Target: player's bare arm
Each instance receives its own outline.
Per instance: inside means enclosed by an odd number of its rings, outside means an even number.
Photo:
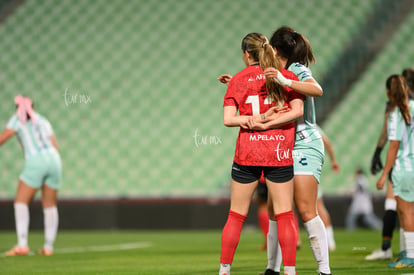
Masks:
[[[0,146],[9,139],[16,133],[14,130],[6,128],[0,135]]]
[[[378,180],[376,184],[377,189],[379,190],[383,189],[384,185],[384,184],[387,180],[388,175],[394,164],[397,157],[398,151],[400,145],[400,141],[392,140],[390,142],[387,154],[385,166],[381,176]]]
[[[304,81],[298,81],[289,79],[284,77],[280,71],[272,67],[264,68],[264,74],[267,78],[271,78],[281,85],[286,86],[291,88],[297,92],[302,94],[306,96],[319,97],[323,95],[323,90],[317,81],[312,78],[308,79]]]
[[[303,106],[304,104],[302,99],[295,99],[290,102],[290,107],[289,111],[279,112],[273,115],[278,117],[263,123],[264,122],[255,121],[254,117],[250,117],[248,123],[249,129],[256,130],[266,130],[280,127],[284,125],[292,122],[296,120],[303,115]]]
[[[226,127],[241,127],[246,128],[247,123],[249,116],[239,116],[237,113],[237,107],[235,106],[225,106],[223,109],[223,122]]]

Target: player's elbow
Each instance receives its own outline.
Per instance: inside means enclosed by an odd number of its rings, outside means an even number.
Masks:
[[[298,110],[296,114],[296,119],[300,118],[301,117],[304,115],[304,111],[302,107],[301,109]]]
[[[303,116],[304,114],[304,110],[303,106],[300,108],[295,108],[294,115],[294,120],[296,120]]]
[[[323,95],[323,91],[322,87],[318,84],[315,85],[314,94],[315,92],[314,97],[321,97]]]
[[[319,84],[316,88],[316,96],[314,97],[319,97],[323,95],[323,90],[321,86]]]
[[[233,126],[232,125],[231,120],[228,118],[224,117],[223,120],[223,122],[224,126],[229,127]]]
[[[323,95],[323,90],[320,84],[312,78],[310,79],[308,79],[304,82],[311,84],[309,92],[309,95],[313,97],[319,97]]]

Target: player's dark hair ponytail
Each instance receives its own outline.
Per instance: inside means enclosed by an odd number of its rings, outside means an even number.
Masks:
[[[386,82],[386,86],[391,105],[391,108],[398,107],[403,117],[406,124],[411,124],[411,117],[408,98],[408,93],[409,89],[405,80],[402,76],[398,75],[391,75]]]
[[[316,62],[311,48],[308,40],[303,35],[298,33],[293,29],[287,26],[282,26],[275,31],[272,36],[270,40],[270,44],[275,48],[280,56],[287,59],[286,68],[288,68],[292,63],[297,62],[306,66],[309,66],[310,63],[314,63]]]

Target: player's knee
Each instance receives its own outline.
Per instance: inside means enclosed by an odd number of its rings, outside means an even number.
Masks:
[[[305,222],[306,222],[316,217],[317,216],[316,209],[310,209],[304,208],[306,209],[298,209],[298,211],[302,221]]]

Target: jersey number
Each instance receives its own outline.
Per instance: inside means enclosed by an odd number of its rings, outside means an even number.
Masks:
[[[248,96],[246,102],[244,103],[248,104],[252,104],[252,114],[255,115],[262,113],[260,111],[259,95],[255,95],[253,96]],[[263,103],[268,105],[272,103],[271,97],[267,96],[264,101],[265,102]]]

